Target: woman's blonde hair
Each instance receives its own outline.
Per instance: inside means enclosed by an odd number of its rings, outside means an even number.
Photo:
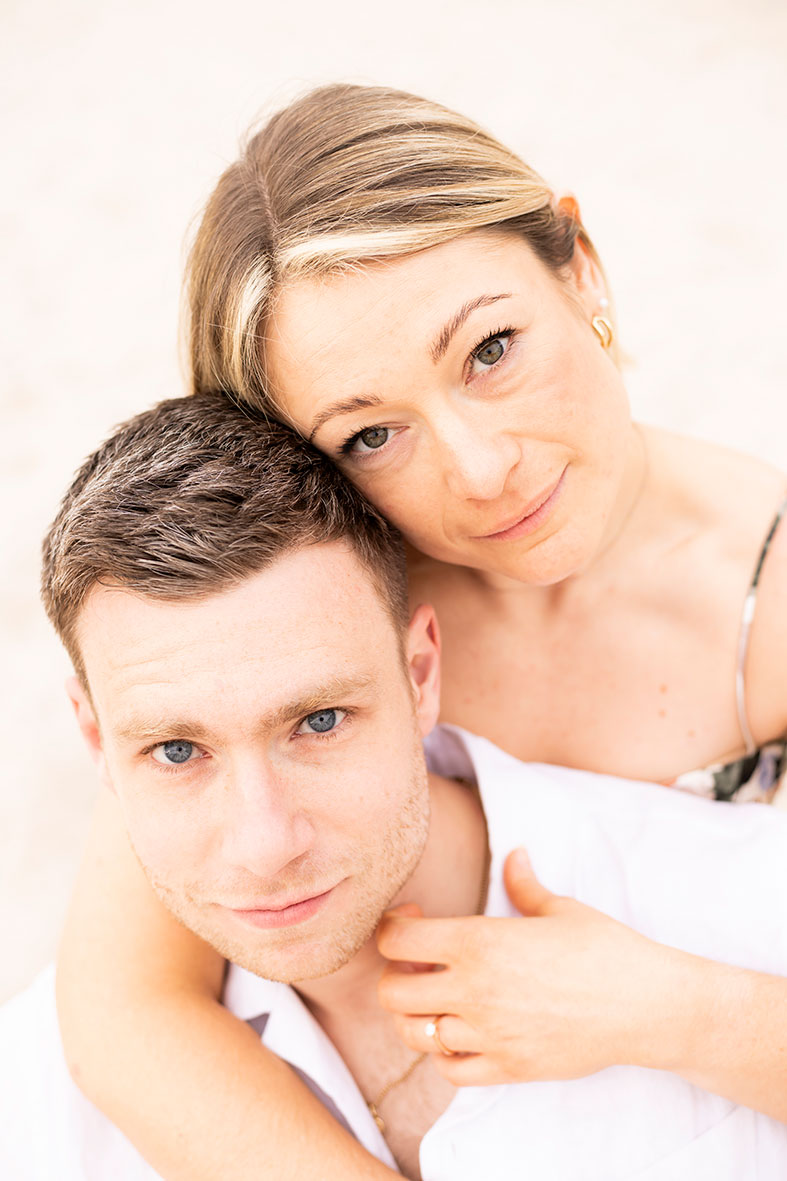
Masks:
[[[405,255],[482,228],[494,227],[518,233],[549,268],[558,274],[571,260],[578,237],[597,262],[595,251],[579,221],[556,203],[552,191],[537,173],[474,122],[439,105],[407,93],[379,87],[332,85],[314,90],[274,115],[248,142],[240,158],[224,172],[208,202],[191,251],[186,275],[193,393],[227,391],[259,407],[273,406],[276,400],[266,387],[264,350],[265,322],[278,289],[287,279],[336,271],[369,260]]]

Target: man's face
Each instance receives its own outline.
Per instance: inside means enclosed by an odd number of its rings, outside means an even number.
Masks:
[[[369,939],[381,915],[409,879],[422,853],[428,829],[428,789],[420,738],[434,720],[430,692],[423,694],[424,643],[406,637],[411,659],[410,676],[402,661],[401,638],[367,571],[346,546],[336,542],[300,549],[234,588],[197,601],[161,602],[112,587],[93,588],[79,620],[79,640],[99,726],[84,696],[77,704],[82,725],[120,799],[132,844],[157,893],[172,912],[226,956],[262,976],[290,982],[324,975],[339,968]]]

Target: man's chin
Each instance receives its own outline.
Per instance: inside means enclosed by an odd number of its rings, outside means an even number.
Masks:
[[[379,906],[370,914],[352,916],[354,920],[326,930],[314,930],[299,935],[294,927],[265,933],[251,932],[248,938],[241,938],[206,921],[203,915],[174,910],[171,897],[167,904],[182,924],[214,948],[223,958],[264,979],[287,984],[311,981],[332,975],[341,969],[372,940],[383,912]]]
[[[343,968],[372,939],[376,925],[356,933],[350,938],[320,936],[296,942],[287,947],[256,949],[230,941],[220,944],[215,940],[210,941],[225,958],[248,971],[265,979],[290,985],[331,976]]]

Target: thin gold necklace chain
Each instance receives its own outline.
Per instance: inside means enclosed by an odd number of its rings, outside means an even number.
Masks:
[[[378,1108],[392,1090],[405,1082],[428,1056],[428,1051],[423,1051],[413,1059],[403,1074],[387,1084],[378,1095],[375,1100],[367,1100],[367,1105],[371,1114],[381,1133],[385,1133],[386,1127],[385,1122],[380,1115]]]
[[[428,1057],[429,1051],[422,1051],[410,1063],[403,1074],[386,1084],[374,1100],[366,1100],[367,1106],[373,1118],[381,1133],[385,1133],[386,1127],[385,1122],[379,1114],[379,1106],[393,1090],[407,1081],[422,1062]],[[489,885],[489,874],[491,862],[491,852],[487,833],[486,840],[479,898],[475,913],[480,916],[485,912]],[[479,789],[473,785],[467,784],[474,787],[477,794]]]

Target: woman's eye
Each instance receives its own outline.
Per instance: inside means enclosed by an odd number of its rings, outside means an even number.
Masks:
[[[376,426],[366,428],[354,435],[345,445],[343,450],[359,454],[365,454],[379,449],[387,443],[392,433],[391,428]]]
[[[308,715],[301,723],[296,733],[307,734],[325,734],[335,729],[346,715],[346,711],[334,709],[324,709]]]
[[[154,760],[161,764],[169,766],[181,765],[192,760],[192,755],[198,752],[193,744],[184,740],[171,740],[156,747],[151,753]]]
[[[500,361],[507,351],[512,333],[500,333],[482,342],[471,354],[471,371],[477,373],[494,366]]]

